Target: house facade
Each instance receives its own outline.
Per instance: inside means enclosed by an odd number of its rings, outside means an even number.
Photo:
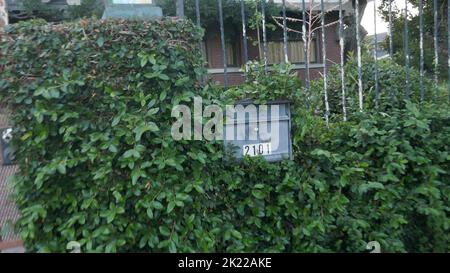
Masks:
[[[321,77],[325,65],[329,66],[340,63],[339,28],[339,4],[338,0],[325,0],[326,4],[325,8],[326,12],[325,21],[325,37],[327,60],[324,59],[322,48],[322,30],[320,26],[320,17],[314,28],[315,29],[312,33],[308,63],[310,78],[315,79]],[[224,70],[223,53],[221,43],[220,29],[217,22],[217,26],[211,26],[206,29],[203,45],[203,55],[207,62],[207,68],[210,80],[217,84],[224,84]],[[242,27],[236,27],[233,29],[229,27],[226,31],[231,32],[225,40],[227,60],[227,77],[229,85],[237,85],[244,82],[245,76],[242,70],[244,63],[244,41],[242,33]],[[304,54],[303,41],[301,33],[301,23],[297,22],[290,22],[287,28],[297,30],[296,32],[288,31],[287,53],[289,62],[293,64],[294,68],[300,79],[305,79],[306,69]],[[272,22],[277,28],[267,29],[267,65],[278,64],[284,62],[283,27]],[[262,31],[259,29],[259,36],[257,30],[247,29],[247,49],[249,61],[258,61],[263,63],[263,50]],[[286,1],[287,6],[292,10],[298,10],[296,13],[287,14],[287,18],[292,18],[301,19],[301,0],[295,0],[293,1]],[[343,11],[345,15],[353,14],[353,9],[351,1],[343,1]],[[313,14],[320,16],[320,1],[316,0],[312,0],[312,6]],[[253,42],[259,39],[258,43]]]

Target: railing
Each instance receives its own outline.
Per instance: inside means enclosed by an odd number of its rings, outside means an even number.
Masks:
[[[379,103],[381,91],[379,81],[377,28],[380,18],[376,17],[378,5],[383,1],[387,2],[388,35],[389,41],[388,49],[390,58],[396,56],[393,38],[394,28],[393,3],[403,2],[404,6],[402,13],[406,19],[412,8],[409,0],[372,0],[369,4],[366,0],[250,0],[257,3],[257,9],[261,15],[260,27],[257,31],[262,33],[260,57],[266,71],[270,69],[268,40],[266,10],[268,2],[275,2],[279,5],[280,15],[277,20],[278,27],[282,28],[283,59],[285,63],[292,61],[288,53],[290,40],[289,32],[296,31],[289,27],[288,22],[294,20],[301,25],[301,30],[297,30],[303,42],[303,56],[301,67],[304,71],[304,87],[307,107],[311,104],[311,77],[310,70],[320,70],[323,77],[323,90],[325,114],[326,121],[329,117],[329,108],[328,99],[329,85],[328,78],[331,62],[328,61],[329,47],[326,29],[331,26],[326,16],[331,9],[338,13],[338,18],[333,24],[338,27],[338,44],[339,58],[333,61],[338,64],[340,70],[342,115],[344,120],[347,120],[347,96],[346,83],[348,79],[344,67],[346,56],[344,26],[349,22],[344,22],[349,6],[349,1],[354,15],[354,25],[359,27],[361,19],[359,6],[367,4],[366,10],[373,8],[374,14],[373,18],[374,32],[373,60],[375,69],[373,77],[375,106]],[[441,78],[440,71],[444,59],[439,55],[442,50],[447,50],[447,72],[450,79],[450,56],[448,52],[450,48],[450,0],[418,0],[419,26],[419,63],[418,67],[420,78],[420,100],[424,101],[427,95],[423,82],[426,77],[425,56],[425,26],[424,3],[430,9],[432,5],[433,66],[432,70],[434,85],[437,90]],[[223,83],[225,88],[229,88],[229,74],[237,72],[238,67],[231,68],[227,65],[228,61],[226,41],[223,2],[226,0],[190,0],[191,3],[195,3],[195,22],[200,27],[202,22],[200,4],[217,5],[220,35],[221,63],[224,67],[218,71],[217,67],[212,67],[215,74],[223,72]],[[404,20],[403,33],[403,45],[404,58],[403,62],[406,72],[404,87],[404,97],[409,100],[412,95],[411,84],[411,69],[413,65],[411,61],[411,54],[410,31],[416,31],[410,27],[410,20]],[[363,84],[362,44],[363,44],[360,28],[355,27],[354,38],[356,45],[354,50],[357,61],[358,72],[357,77],[357,91],[359,111],[364,111],[365,94]],[[241,57],[244,65],[250,60],[249,51],[250,46],[249,37],[249,16],[246,6],[247,0],[234,0],[240,4],[241,33],[243,53]],[[310,53],[309,42],[312,34],[311,17],[320,31],[318,39],[321,43],[319,50],[322,61],[321,65],[313,64],[309,57]],[[440,32],[440,25],[443,19],[438,12],[446,4],[447,20],[444,33]],[[291,8],[294,2],[298,10],[299,18],[289,18],[287,11],[287,5]],[[178,15],[183,15],[183,0],[176,0],[176,8]],[[447,35],[447,48],[440,48],[440,40]],[[244,77],[247,78],[247,70],[244,68]],[[450,92],[450,80],[448,79],[448,89]],[[7,0],[14,3],[18,0]],[[276,58],[281,60],[281,54]],[[172,4],[174,0],[167,0]],[[445,14],[441,11],[441,16]],[[403,31],[399,29],[395,31]]]
[[[339,52],[340,60],[338,64],[340,68],[342,107],[343,120],[347,120],[346,91],[346,77],[344,67],[345,56],[344,45],[344,21],[343,0],[334,0],[330,1],[320,0],[314,0],[319,7],[321,35],[321,55],[324,61],[323,72],[323,92],[325,104],[325,117],[327,121],[329,117],[328,92],[328,78],[327,52],[326,13],[325,4],[337,3],[336,9],[339,13],[338,27],[339,31]],[[404,65],[406,70],[405,87],[404,95],[406,100],[411,97],[411,60],[409,44],[409,20],[404,20],[404,34],[403,49],[405,53]],[[357,78],[359,111],[364,111],[364,99],[362,69],[362,41],[360,28],[356,27],[356,54],[358,70]],[[378,68],[378,45],[376,27],[379,19],[376,15],[378,1],[374,0],[367,8],[373,8],[375,15],[373,19],[374,29],[374,35],[373,60],[375,64],[374,82],[375,105],[377,105],[380,98],[380,90]],[[434,75],[434,82],[436,89],[439,81],[439,35],[438,0],[434,0],[433,13]],[[424,59],[424,0],[419,0],[420,36],[420,98],[422,102],[425,97],[424,80],[425,76]],[[216,0],[218,7],[218,15],[220,26],[221,51],[223,62],[224,86],[228,88],[228,72],[224,22],[223,5],[222,0]],[[258,6],[261,13],[262,41],[262,61],[266,70],[268,69],[266,20],[265,16],[266,0],[259,0]],[[288,46],[288,32],[286,8],[287,2],[295,2],[284,0],[277,1],[281,6],[281,15],[280,19],[283,30],[283,39],[284,61],[289,63]],[[242,25],[243,53],[244,64],[248,62],[248,37],[247,33],[248,27],[247,17],[244,0],[240,0],[240,9]],[[303,46],[305,62],[305,74],[304,85],[307,105],[310,104],[311,95],[310,84],[310,70],[308,57],[307,46]],[[388,4],[388,36],[393,37],[393,27],[392,0]],[[353,10],[355,15],[355,26],[360,26],[360,0],[354,0]],[[311,13],[307,13],[307,3],[311,6],[310,1],[297,0],[296,3],[301,3],[302,17],[305,21]],[[448,48],[450,48],[450,37],[449,33],[450,27],[450,7],[447,3],[447,24],[446,28],[448,39]],[[201,26],[200,9],[200,0],[195,0],[196,18],[197,25]],[[302,22],[302,35],[303,43],[307,44],[308,29],[306,24]],[[395,52],[393,39],[389,41],[389,57],[393,59]],[[409,0],[404,0],[404,17],[408,17],[410,5]],[[448,74],[450,79],[450,58],[448,64]],[[450,80],[447,87],[450,91]]]

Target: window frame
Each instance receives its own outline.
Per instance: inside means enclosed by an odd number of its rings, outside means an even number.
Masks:
[[[227,63],[227,68],[240,68],[242,62],[241,53],[240,43],[240,39],[237,41],[230,41],[225,43],[226,49],[227,50],[227,45],[231,45],[231,47],[233,55],[231,58],[233,62],[232,64]],[[202,43],[204,47],[206,66],[207,69],[222,69],[223,67],[224,66],[218,67],[214,67],[212,66],[210,60],[212,55],[212,50],[208,44],[207,40],[203,40]],[[227,51],[227,60],[230,57]],[[220,46],[220,50],[222,55],[222,47]]]
[[[311,49],[313,49],[314,60],[312,63],[309,59],[309,64],[320,64],[323,62],[319,61],[320,57],[318,53],[319,53],[319,39],[317,39],[317,35],[313,35],[312,41],[312,45]],[[283,38],[279,39],[271,39],[267,40],[268,44],[270,42],[283,42]],[[295,38],[293,39],[288,39],[288,42],[292,41],[296,42],[297,41],[303,42],[303,39],[299,38]],[[304,61],[302,62],[291,62],[292,64],[299,65],[304,65],[307,63]],[[271,63],[268,65],[279,64],[277,63]],[[288,58],[289,56],[289,51],[288,53]]]

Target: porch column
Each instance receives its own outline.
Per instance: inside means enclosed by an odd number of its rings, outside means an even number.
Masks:
[[[3,32],[4,28],[8,23],[8,16],[6,4],[6,0],[0,0],[0,33]]]

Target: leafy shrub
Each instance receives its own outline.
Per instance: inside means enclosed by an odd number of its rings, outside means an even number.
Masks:
[[[2,75],[2,96],[9,101],[15,112],[13,119],[17,136],[15,145],[21,171],[17,176],[18,205],[23,215],[18,224],[27,249],[31,251],[62,251],[69,240],[80,240],[87,251],[139,250],[138,246],[160,250],[174,247],[185,238],[182,233],[192,229],[192,211],[181,209],[186,204],[205,204],[204,195],[188,195],[182,190],[196,178],[204,177],[209,171],[200,163],[205,161],[205,152],[212,148],[199,142],[175,142],[170,135],[172,105],[181,102],[189,102],[197,92],[196,81],[203,69],[200,54],[196,47],[201,36],[191,23],[167,19],[160,21],[92,21],[82,20],[76,23],[49,25],[37,21],[12,26],[9,33],[11,40],[1,46],[8,58],[2,61],[6,68]],[[199,247],[186,244],[182,250]],[[165,215],[176,215],[177,223]],[[196,244],[197,233],[191,240]]]
[[[378,111],[386,111],[397,108],[405,108],[404,101],[406,98],[406,69],[387,58],[377,61],[379,95],[379,100]],[[359,112],[358,81],[358,71],[357,60],[355,56],[350,55],[347,62],[344,67],[346,88],[346,100],[347,112],[351,115]],[[372,56],[368,54],[363,54],[362,63],[362,74],[364,105],[364,109],[372,110],[376,107],[375,100],[376,96],[375,91],[375,63]],[[332,116],[336,119],[342,119],[342,94],[340,66],[333,66],[330,70],[328,76],[328,91],[330,110]],[[420,103],[420,81],[419,72],[414,69],[410,69],[410,100],[417,103]],[[312,83],[313,102],[317,102],[316,108],[323,109],[323,80],[317,80]],[[446,97],[446,92],[439,92],[433,86],[432,82],[428,77],[424,77],[424,93],[426,101],[436,100],[436,96],[440,94]]]
[[[302,87],[301,82],[293,68],[290,64],[273,65],[270,71],[266,71],[265,66],[255,61],[252,61],[247,64],[247,81],[245,85],[233,87],[226,91],[221,99],[224,100],[231,99],[230,103],[237,100],[244,99],[253,99],[257,103],[264,103],[271,100],[281,99],[289,101],[297,106],[302,108],[304,103],[303,101],[304,95],[302,91],[298,92]]]
[[[204,72],[199,48],[200,32],[190,23],[166,19],[161,21],[83,21],[60,25],[26,23],[13,26],[9,33],[11,40],[0,45],[7,57],[1,61],[5,66],[0,83],[1,95],[14,110],[15,146],[20,170],[15,178],[16,200],[23,215],[17,225],[28,251],[64,251],[67,242],[77,240],[85,252],[176,252],[246,251],[275,252],[363,252],[368,241],[379,240],[383,251],[449,252],[449,154],[450,122],[448,105],[423,104],[420,108],[412,102],[386,113],[356,113],[348,123],[333,122],[327,127],[322,119],[304,108],[298,80],[287,67],[279,66],[279,73],[262,76],[260,67],[254,66],[248,83],[227,92],[210,86],[201,89],[197,83]],[[293,101],[293,135],[294,159],[270,164],[260,158],[247,158],[239,162],[224,153],[221,143],[200,141],[174,141],[170,134],[172,106],[179,103],[190,104],[194,95],[202,95],[204,102],[224,103],[248,96],[260,101],[287,98]]]
[[[448,105],[438,110],[435,104],[421,105],[422,109],[416,104],[406,102],[404,109],[392,110],[390,114],[383,113],[363,114],[355,125],[343,126],[336,129],[337,133],[326,146],[331,153],[323,155],[335,163],[335,171],[339,172],[335,181],[344,187],[351,204],[348,213],[353,217],[345,225],[351,224],[354,229],[348,229],[348,235],[357,238],[342,241],[346,244],[360,238],[362,234],[376,239],[389,251],[425,252],[432,251],[447,252],[449,239],[448,231],[450,222],[448,217],[449,205],[450,176],[448,171],[450,166],[449,148],[450,118]],[[349,227],[342,227],[345,231]]]
[[[253,224],[261,222],[249,219],[245,238],[270,238],[269,241],[281,243],[269,251],[341,251],[348,252],[361,251],[367,241],[376,240],[380,242],[384,251],[408,252],[448,251],[449,205],[450,176],[448,171],[450,166],[449,141],[450,117],[449,106],[445,102],[417,104],[398,98],[397,102],[390,103],[389,96],[405,87],[403,83],[397,84],[405,70],[397,65],[382,61],[380,84],[381,95],[379,108],[375,109],[374,104],[366,103],[366,113],[359,113],[358,109],[353,109],[352,121],[347,123],[333,122],[328,130],[322,118],[304,107],[304,94],[299,85],[296,75],[291,73],[289,67],[280,66],[268,76],[263,74],[263,66],[253,65],[248,83],[230,90],[230,96],[237,98],[249,97],[257,100],[288,99],[293,102],[293,134],[294,162],[276,167],[263,161],[258,164],[251,163],[246,167],[250,169],[244,183],[240,183],[239,192],[248,191],[243,196],[250,196],[255,189],[264,186],[266,199],[264,205],[256,204],[261,215],[270,209],[284,211],[285,218],[278,213],[271,217],[279,220],[267,226],[272,234],[254,233]],[[418,91],[418,80],[413,80],[411,90]],[[350,61],[345,68],[350,72],[356,65]],[[313,83],[313,88],[321,87],[322,79]],[[265,173],[259,177],[252,179],[250,173]],[[370,68],[365,67],[365,78],[369,75]],[[412,101],[419,101],[418,95],[410,97]],[[348,86],[349,90],[355,90],[354,82]],[[273,206],[274,200],[282,200],[277,206]],[[425,88],[432,85],[425,78]],[[269,228],[274,226],[281,230],[275,232]],[[350,100],[355,98],[355,93],[348,95]],[[268,249],[253,247],[245,250]],[[246,186],[254,179],[255,185]]]
[[[67,8],[68,14],[67,19],[69,19],[73,20],[79,18],[93,17],[94,18],[101,18],[103,14],[104,8],[104,2],[99,0],[81,0],[79,5],[72,5],[68,6],[68,10]]]
[[[23,9],[20,15],[11,14],[11,21],[20,21],[33,19],[36,20],[37,18],[51,22],[59,22],[65,20],[71,20],[88,17],[91,18],[99,18],[102,16],[104,8],[104,2],[101,0],[81,0],[79,5],[69,5],[65,4],[65,6],[57,3],[42,2],[41,0],[22,0],[18,3],[21,4]]]

